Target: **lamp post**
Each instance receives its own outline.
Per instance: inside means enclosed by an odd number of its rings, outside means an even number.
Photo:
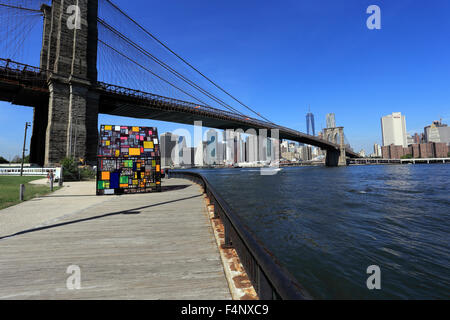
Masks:
[[[23,176],[23,172],[24,160],[26,148],[26,145],[27,129],[32,125],[28,122],[26,122],[25,127],[25,132],[24,139],[23,150],[21,163],[21,167],[20,176]]]

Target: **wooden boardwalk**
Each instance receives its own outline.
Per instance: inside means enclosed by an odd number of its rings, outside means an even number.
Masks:
[[[170,189],[161,193],[104,197],[91,197],[96,188],[93,183],[79,191],[75,183],[58,191],[50,197],[38,199],[0,212],[0,252],[0,299],[232,299],[206,210],[200,188],[186,180],[170,179],[162,184]],[[69,266],[78,266],[80,270],[81,290],[68,290],[66,283],[71,274],[66,273]],[[38,228],[27,227],[21,216],[29,217]],[[63,210],[65,200],[67,204],[68,211]],[[14,227],[15,220],[22,229]],[[30,217],[39,217],[40,221],[35,221]],[[12,225],[8,228],[4,226],[6,222]],[[44,220],[48,210],[48,221]],[[49,212],[58,209],[59,213]],[[79,206],[77,211],[74,202]]]

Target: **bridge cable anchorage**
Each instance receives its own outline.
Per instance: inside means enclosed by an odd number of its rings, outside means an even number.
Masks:
[[[219,98],[215,96],[198,85],[159,59],[127,37],[110,25],[103,20],[98,17],[97,21],[106,28],[143,54],[148,57],[168,71],[176,76],[205,95],[230,111],[234,112],[246,117],[246,115],[229,105]]]
[[[275,124],[263,116],[259,114],[251,108],[236,98],[216,83],[205,75],[176,53],[160,40],[146,29],[137,22],[110,0],[105,0],[124,16],[128,19],[140,29],[149,36],[184,63],[199,74],[205,79],[238,103],[243,106],[269,123]]]

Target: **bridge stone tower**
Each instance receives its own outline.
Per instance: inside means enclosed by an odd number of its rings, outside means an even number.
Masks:
[[[326,157],[326,166],[347,166],[346,155],[346,151],[344,139],[344,127],[336,127],[334,128],[327,128],[323,129],[323,136],[325,140],[332,142],[339,145],[339,150],[334,150],[328,149]]]
[[[30,152],[31,162],[48,165],[59,163],[65,157],[81,158],[92,161],[96,158],[98,138],[98,113],[99,97],[95,90],[97,79],[97,43],[98,39],[97,22],[98,0],[53,0],[51,6],[43,5],[41,9],[44,14],[44,24],[40,68],[47,71],[48,77],[49,98],[48,105],[35,106],[33,133]],[[74,23],[80,18],[78,26]]]

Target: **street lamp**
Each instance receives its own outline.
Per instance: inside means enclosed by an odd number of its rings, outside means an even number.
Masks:
[[[32,125],[30,124],[32,123],[26,122],[25,127],[25,132],[24,139],[23,150],[21,163],[21,167],[20,176],[23,176],[23,172],[24,160],[26,148],[26,142],[27,132],[28,128]]]

